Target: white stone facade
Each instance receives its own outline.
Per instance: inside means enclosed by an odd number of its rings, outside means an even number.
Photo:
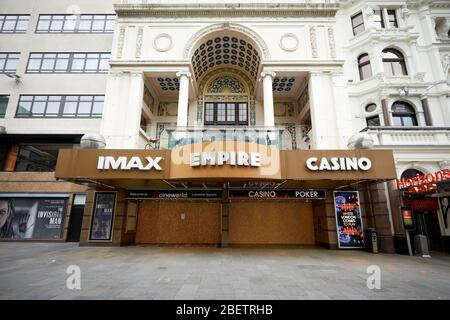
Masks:
[[[294,148],[330,149],[345,149],[351,136],[367,127],[366,117],[379,115],[381,127],[367,129],[377,148],[394,148],[399,177],[407,167],[429,172],[437,171],[441,162],[450,159],[450,39],[447,32],[450,27],[450,3],[446,1],[409,0],[397,1],[306,1],[226,1],[152,1],[148,0],[68,1],[16,1],[0,3],[0,14],[31,14],[27,34],[1,34],[0,52],[21,52],[17,73],[22,78],[19,84],[4,76],[0,76],[0,95],[11,96],[5,116],[0,121],[8,134],[81,134],[95,130],[105,136],[108,148],[142,148],[158,138],[165,127],[205,127],[204,103],[210,97],[207,87],[219,76],[234,76],[243,83],[244,91],[234,97],[248,103],[248,126],[288,127]],[[106,99],[102,119],[39,119],[15,117],[19,96],[27,94],[104,94]],[[110,74],[25,74],[29,52],[111,52]],[[88,13],[118,14],[114,34],[38,34],[34,32],[39,14],[68,13],[72,10]],[[257,51],[251,54],[250,66],[255,61],[255,70],[230,64],[216,65],[200,75],[192,60],[201,45],[218,38],[223,42],[223,37],[235,37]],[[384,127],[386,118],[393,124],[391,106],[396,101],[407,101],[415,110],[418,125],[413,128]],[[389,76],[384,69],[381,52],[387,48],[396,49],[404,55],[407,75]],[[357,58],[364,53],[368,54],[373,76],[360,81]],[[397,26],[387,23],[382,29],[376,26],[373,10],[382,10],[385,21],[389,20],[387,10],[395,10]],[[351,17],[360,12],[363,16],[364,31],[355,36],[352,31]],[[293,83],[289,91],[273,84],[284,79]],[[172,84],[177,90],[162,90],[161,83]],[[372,102],[377,106],[368,114],[364,108]],[[429,115],[425,114],[423,99],[428,103]],[[388,113],[383,114],[383,102]]]

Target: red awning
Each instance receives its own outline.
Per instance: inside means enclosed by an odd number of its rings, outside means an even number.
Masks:
[[[436,198],[425,197],[413,199],[404,197],[403,200],[403,205],[407,206],[411,206],[414,212],[434,211],[439,210],[439,206],[438,202]]]

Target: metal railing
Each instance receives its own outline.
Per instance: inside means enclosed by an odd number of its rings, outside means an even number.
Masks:
[[[237,126],[233,127],[180,127],[166,128],[161,134],[159,140],[159,149],[172,149],[195,143],[221,141],[239,141],[253,143],[268,146],[274,146],[281,150],[292,149],[292,137],[285,127],[240,127]]]

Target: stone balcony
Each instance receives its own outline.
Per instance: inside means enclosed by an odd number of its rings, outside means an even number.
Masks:
[[[396,148],[409,147],[436,147],[443,148],[450,147],[450,127],[396,127],[390,126],[388,127],[368,127],[362,130],[370,135],[374,141],[375,148],[380,147]]]

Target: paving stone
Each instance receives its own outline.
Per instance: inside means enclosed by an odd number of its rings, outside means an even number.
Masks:
[[[144,246],[113,248],[95,247],[80,247],[75,243],[2,243],[0,249],[0,299],[205,299],[252,299],[263,300],[298,299],[450,299],[450,255],[433,254],[431,259],[391,254],[371,254],[361,251],[332,251],[320,248],[296,249],[205,248],[187,247],[148,247]],[[70,290],[66,288],[66,270],[69,265],[78,265],[81,269],[81,290]],[[378,265],[381,270],[381,289],[369,290],[366,284],[367,276],[366,270],[368,265]]]

